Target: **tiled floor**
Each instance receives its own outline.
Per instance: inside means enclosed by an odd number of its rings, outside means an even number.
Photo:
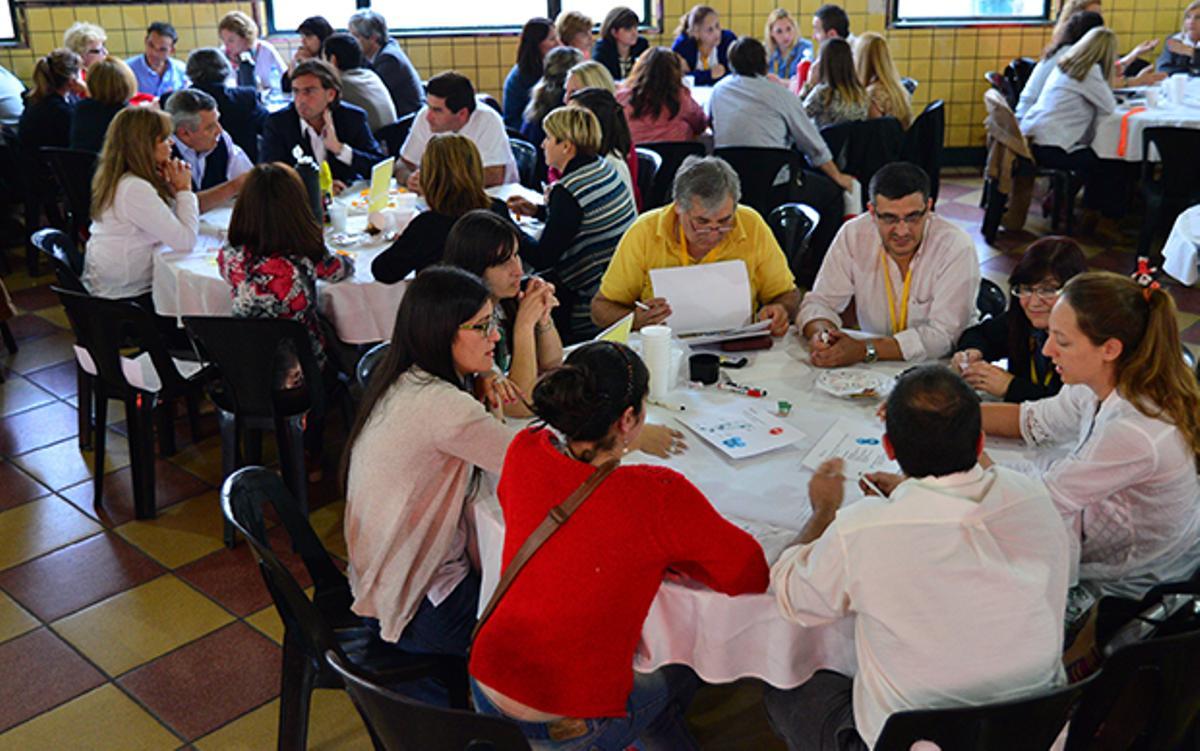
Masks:
[[[232,551],[223,548],[216,488],[221,480],[219,443],[212,417],[204,419],[197,441],[178,423],[179,454],[156,463],[159,517],[151,522],[134,521],[122,412],[111,403],[103,508],[92,508],[91,453],[78,450],[71,338],[46,276],[33,279],[16,270],[4,278],[22,314],[10,322],[21,348],[16,356],[0,353],[5,382],[0,385],[0,675],[0,749],[131,748],[272,749],[277,717],[281,627],[244,543]],[[765,727],[755,685],[741,685],[703,693],[693,707],[692,720],[707,749],[778,747]],[[1030,219],[1031,232],[1004,235],[990,248],[978,236],[980,179],[963,175],[944,180],[938,212],[960,223],[975,238],[985,275],[1002,282],[1020,251],[1045,228],[1039,216]],[[310,744],[317,749],[370,747],[358,717],[341,691],[317,691],[310,726]],[[334,554],[344,555],[340,501],[332,477],[339,446],[329,446],[327,479],[312,492],[313,523]],[[1200,343],[1200,291],[1171,287],[1181,307],[1180,326],[1189,342]],[[1131,252],[1087,246],[1088,257],[1097,268],[1132,271]],[[11,266],[23,269],[23,257],[10,250]]]

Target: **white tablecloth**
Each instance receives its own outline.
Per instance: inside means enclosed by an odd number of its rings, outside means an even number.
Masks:
[[[1178,216],[1163,248],[1164,264],[1164,271],[1185,284],[1194,285],[1200,276],[1198,272],[1198,253],[1200,253],[1200,205],[1187,209]]]
[[[1131,107],[1126,106],[1120,107],[1111,115],[1100,119],[1097,125],[1092,147],[1100,158],[1138,162],[1142,161],[1142,131],[1149,127],[1175,127],[1200,129],[1200,79],[1189,79],[1183,105],[1168,101],[1160,91],[1158,107],[1134,114],[1129,118],[1126,148],[1123,156],[1118,155],[1122,120]],[[1144,106],[1145,101],[1135,101],[1137,105]]]
[[[781,398],[794,405],[787,421],[805,431],[806,437],[791,446],[753,458],[732,462],[687,429],[688,451],[665,461],[641,454],[632,455],[625,461],[667,465],[683,473],[704,492],[718,511],[756,536],[772,564],[811,515],[806,488],[812,473],[800,463],[835,420],[842,416],[873,421],[878,400],[841,400],[813,389],[819,371],[807,365],[808,355],[792,331],[769,351],[748,354],[753,362],[742,371],[729,371],[736,382],[769,389],[761,403],[772,410]],[[819,669],[826,668],[849,674],[856,672],[852,618],[809,629],[788,622],[780,615],[772,594],[729,597],[688,582],[668,581],[662,585],[647,615],[635,661],[636,670],[648,672],[670,663],[688,664],[707,682],[724,683],[752,675],[780,688],[796,687]],[[494,495],[478,502],[475,516],[483,568],[480,607],[487,602],[497,583],[503,539],[502,515]],[[687,403],[691,409],[749,398],[712,389],[675,391],[670,400]],[[650,421],[675,425],[672,412],[651,405]],[[1008,450],[989,448],[996,460],[1024,458],[1010,441]],[[909,366],[905,363],[878,363],[868,368],[893,375]],[[848,487],[847,499],[857,499],[862,494]]]

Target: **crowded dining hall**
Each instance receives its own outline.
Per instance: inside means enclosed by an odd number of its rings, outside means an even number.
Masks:
[[[785,749],[789,750],[1200,749],[1200,293],[1200,13],[1200,0],[850,0],[813,2],[525,0],[519,3],[103,2],[0,0],[0,590],[0,749]]]

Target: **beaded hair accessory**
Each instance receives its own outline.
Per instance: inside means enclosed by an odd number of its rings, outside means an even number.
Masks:
[[[632,400],[634,384],[634,371],[633,362],[627,348],[619,343],[610,341],[609,343],[619,352],[626,366],[627,376],[627,380],[625,396],[625,404],[628,405]]]
[[[1143,296],[1148,303],[1153,290],[1160,288],[1160,284],[1154,278],[1158,270],[1157,267],[1150,267],[1150,261],[1148,257],[1138,257],[1137,262],[1137,270],[1132,276],[1133,280],[1142,288]]]

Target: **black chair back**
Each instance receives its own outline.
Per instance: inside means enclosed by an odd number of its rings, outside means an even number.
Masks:
[[[657,171],[652,189],[649,194],[643,191],[643,210],[647,210],[665,205],[672,200],[672,190],[674,177],[684,159],[690,155],[705,156],[705,146],[698,142],[648,142],[638,144],[637,149],[651,151],[661,156],[661,163]]]
[[[390,348],[390,342],[383,342],[374,346],[361,356],[356,366],[355,373],[359,388],[366,389],[369,384],[371,376],[374,370],[387,354]]]
[[[654,189],[654,183],[663,160],[659,153],[637,146],[636,151],[638,167],[637,184],[641,200],[642,211],[648,208],[647,202]]]
[[[497,101],[495,97],[489,94],[483,93],[477,95],[478,101],[492,108],[494,111],[503,116],[503,109],[499,101]]]
[[[819,220],[819,213],[809,205],[798,203],[787,203],[773,209],[767,217],[767,222],[787,258],[789,267],[794,275],[797,273],[809,240]]]
[[[530,745],[517,725],[503,718],[466,711],[437,708],[408,699],[357,674],[340,655],[331,650],[325,654],[328,665],[339,674],[377,744],[385,751],[423,751],[428,748],[448,751],[529,751]]]
[[[391,124],[384,126],[374,133],[375,139],[386,147],[386,156],[399,157],[400,151],[409,133],[418,112],[413,112],[401,117]]]
[[[899,159],[906,134],[896,117],[888,117],[846,122],[820,129],[821,133],[833,156],[835,162],[841,171],[852,175],[858,179],[862,186],[862,210],[866,210],[868,187],[873,176],[880,168]]]
[[[903,77],[900,81],[910,96],[914,94],[919,85],[919,81],[910,77]]]
[[[713,154],[729,163],[739,176],[742,194],[740,203],[751,207],[765,217],[778,205],[789,202],[793,193],[792,188],[800,177],[802,159],[797,151],[788,149],[745,147],[716,148]],[[789,169],[790,175],[786,185],[775,186],[776,177],[784,167]]]
[[[889,716],[875,746],[875,751],[908,751],[912,745],[922,740],[934,743],[942,749],[971,749],[975,751],[1043,751],[1049,749],[1069,718],[1070,712],[1094,677],[1079,683],[1018,699],[987,705],[899,712]]]
[[[1009,85],[1009,91],[1005,95],[1010,97],[1009,102],[1011,108],[1015,110],[1021,94],[1031,75],[1036,64],[1035,60],[1025,57],[1019,57],[1013,59],[1005,68],[1003,74]]]
[[[905,134],[900,153],[900,159],[916,164],[926,171],[930,179],[931,191],[930,196],[936,205],[940,184],[940,171],[943,158],[945,123],[945,109],[943,100],[932,101],[917,118]]]
[[[996,317],[1003,314],[1007,307],[1007,298],[1000,286],[988,279],[981,277],[979,290],[977,296],[977,309],[983,318]]]
[[[520,183],[524,186],[533,190],[540,190],[540,186],[536,182],[535,178],[538,156],[538,149],[527,141],[517,138],[509,138],[512,153],[517,166]]]
[[[91,185],[97,161],[97,154],[91,151],[49,147],[43,147],[41,151],[42,157],[48,164],[66,200],[69,213],[69,223],[72,238],[78,243],[87,238],[90,229]]]
[[[70,237],[61,230],[50,228],[37,230],[31,237],[31,242],[38,251],[49,258],[55,270],[59,286],[72,292],[87,293],[80,279],[83,269],[83,259]]]

